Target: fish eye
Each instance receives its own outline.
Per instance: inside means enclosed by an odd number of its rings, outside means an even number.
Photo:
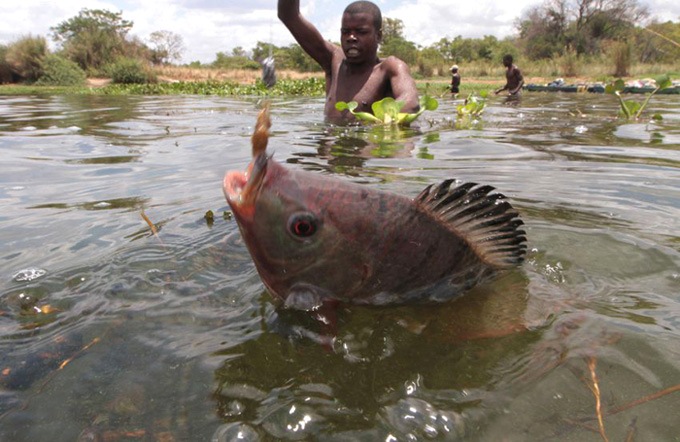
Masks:
[[[288,223],[288,229],[293,236],[300,238],[307,238],[313,236],[316,232],[318,228],[317,218],[312,214],[308,212],[303,212],[301,213],[296,213],[290,216]]]

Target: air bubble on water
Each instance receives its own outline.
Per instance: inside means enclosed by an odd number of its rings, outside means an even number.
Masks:
[[[574,131],[579,134],[582,134],[588,131],[588,128],[585,126],[581,125],[574,127]]]
[[[23,190],[26,188],[23,186],[12,186],[14,187],[10,187],[9,190]]]
[[[535,247],[531,249],[531,252],[534,253],[538,253],[538,248],[535,248]]]
[[[16,282],[26,282],[35,280],[45,275],[48,272],[44,269],[38,268],[29,268],[20,271],[13,276],[13,280]]]
[[[66,129],[66,130],[72,132],[76,132],[81,130],[81,128],[77,126],[71,126]]]
[[[553,399],[558,400],[562,399],[563,397],[564,396],[560,393],[555,393],[553,397]]]
[[[33,126],[28,126],[21,128],[18,130],[27,131],[33,131],[37,130],[37,128]]]
[[[99,208],[103,208],[111,206],[111,203],[105,202],[99,202],[94,205],[94,207]]]

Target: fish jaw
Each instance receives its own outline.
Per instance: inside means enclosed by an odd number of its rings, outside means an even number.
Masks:
[[[263,153],[257,156],[249,165],[245,173],[238,171],[228,171],[223,181],[223,191],[228,202],[237,217],[241,221],[252,221],[255,214],[255,205],[260,192],[264,184],[267,173],[268,165],[270,157]]]

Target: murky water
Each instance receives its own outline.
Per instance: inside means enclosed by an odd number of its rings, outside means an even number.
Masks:
[[[250,160],[249,140],[257,111],[257,99],[198,97],[108,97],[94,96],[0,97],[0,441],[220,440],[364,440],[599,441],[594,385],[599,389],[604,429],[610,440],[660,441],[680,438],[680,393],[667,390],[680,384],[680,109],[676,96],[654,97],[650,112],[663,114],[663,121],[630,123],[616,119],[616,97],[597,95],[528,94],[514,107],[493,98],[481,124],[464,130],[454,126],[455,99],[443,98],[438,111],[425,114],[419,127],[399,132],[333,126],[323,121],[321,99],[275,99],[270,147],[288,167],[299,168],[413,196],[428,184],[450,177],[491,184],[509,196],[527,224],[530,250],[525,265],[475,289],[459,300],[445,305],[372,308],[342,306],[333,349],[317,343],[321,326],[305,313],[276,310],[260,281],[221,193],[221,180],[226,169],[243,169]],[[159,228],[156,236],[142,217],[142,212]],[[214,223],[203,218],[207,210],[215,212]]]

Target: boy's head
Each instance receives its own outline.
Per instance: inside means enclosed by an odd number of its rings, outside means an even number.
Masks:
[[[346,7],[342,17],[341,32],[341,45],[348,62],[358,64],[365,62],[376,57],[378,46],[382,38],[382,17],[380,9],[373,3],[368,1],[355,1]]]
[[[503,58],[503,64],[507,67],[508,67],[512,66],[513,62],[513,56],[509,54],[505,54]]]

